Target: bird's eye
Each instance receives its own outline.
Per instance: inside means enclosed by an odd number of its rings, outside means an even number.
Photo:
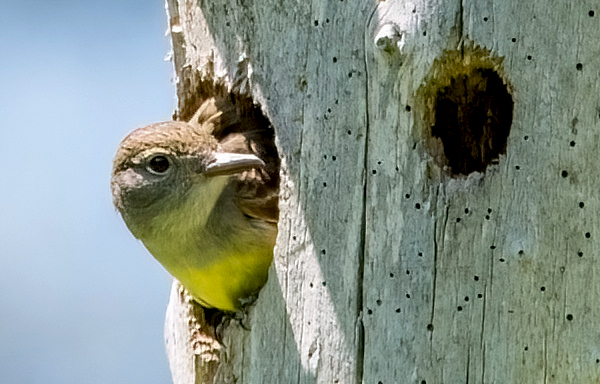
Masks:
[[[148,171],[154,174],[162,174],[166,173],[169,169],[171,165],[169,159],[164,155],[154,155],[148,162],[147,167]]]

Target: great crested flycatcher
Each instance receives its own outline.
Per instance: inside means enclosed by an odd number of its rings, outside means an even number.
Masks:
[[[246,297],[254,295],[264,285],[272,258],[277,231],[278,207],[278,157],[274,144],[272,128],[255,106],[243,114],[231,97],[207,99],[189,122],[172,121],[154,124],[133,131],[121,143],[114,160],[111,182],[113,202],[132,234],[141,241],[149,251],[191,294],[201,305],[227,311],[238,310]]]

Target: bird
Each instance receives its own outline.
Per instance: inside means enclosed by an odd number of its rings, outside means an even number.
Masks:
[[[204,101],[189,121],[171,121],[152,124],[135,130],[123,139],[114,158],[111,176],[111,190],[114,205],[130,231],[173,277],[177,279],[201,306],[227,312],[236,311],[243,307],[248,298],[254,297],[266,281],[277,234],[278,210],[279,160],[275,146],[273,128],[256,105],[247,106],[248,100],[222,95]]]

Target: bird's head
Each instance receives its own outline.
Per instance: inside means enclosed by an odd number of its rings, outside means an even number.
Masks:
[[[135,236],[140,237],[142,228],[156,217],[166,213],[179,211],[192,198],[196,205],[204,205],[205,211],[210,212],[227,181],[223,176],[241,172],[247,169],[264,166],[262,160],[251,154],[226,153],[221,150],[219,143],[211,133],[184,122],[163,122],[135,130],[122,141],[114,160],[111,181],[111,187],[114,204]]]

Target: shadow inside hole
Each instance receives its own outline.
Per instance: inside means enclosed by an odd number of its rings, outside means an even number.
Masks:
[[[465,175],[474,172],[483,172],[489,164],[497,163],[500,154],[504,154],[513,116],[513,101],[507,86],[497,72],[489,68],[474,68],[469,74],[462,74],[452,77],[449,85],[439,88],[435,96],[435,122],[431,129],[431,136],[441,139],[446,162],[452,174],[456,175],[460,174]]]

